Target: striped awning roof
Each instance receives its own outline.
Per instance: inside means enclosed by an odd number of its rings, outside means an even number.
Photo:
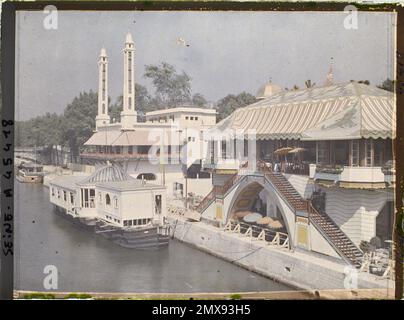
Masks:
[[[84,145],[95,146],[107,146],[112,144],[121,134],[121,130],[105,130],[101,131],[98,131],[93,134],[84,144]]]
[[[246,107],[238,109],[231,115],[216,125],[215,130],[226,131],[240,131],[255,133],[256,139],[291,139],[314,140],[329,140],[367,138],[392,138],[395,134],[395,103],[393,94],[385,90],[354,82],[350,82],[330,86],[278,93],[271,97]]]
[[[93,146],[140,146],[163,145],[180,145],[180,139],[178,131],[169,129],[153,128],[142,128],[142,129],[122,131],[120,129],[99,131],[94,133],[84,145]]]
[[[170,130],[156,129],[143,129],[141,130],[129,131],[125,131],[111,144],[114,146],[140,146],[163,145],[179,145],[179,137],[178,133],[176,134]]]

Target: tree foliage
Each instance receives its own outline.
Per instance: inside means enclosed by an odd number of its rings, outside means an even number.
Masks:
[[[218,113],[218,118],[217,120],[219,121],[227,117],[231,114],[237,109],[241,107],[243,107],[256,102],[256,98],[252,95],[248,93],[244,92],[241,93],[237,95],[231,94],[230,94],[218,101],[216,109]]]
[[[78,97],[75,97],[71,103],[66,108],[63,115],[62,136],[62,144],[69,146],[73,156],[77,156],[79,154],[79,150],[86,140],[90,138],[95,128],[95,118],[97,114],[98,95],[90,89],[90,92],[81,92]]]
[[[16,137],[16,141],[17,145],[22,146],[35,146],[56,145],[60,143],[61,137],[61,133],[62,117],[54,113],[46,113],[45,115],[34,118],[27,121],[16,122],[16,127],[15,131]]]
[[[382,84],[377,86],[379,88],[392,92],[394,92],[395,84],[394,80],[387,78],[388,79],[384,80]]]
[[[205,107],[207,105],[207,101],[203,96],[203,95],[197,93],[193,95],[192,100],[192,105],[198,107]]]
[[[144,77],[150,79],[155,89],[155,95],[153,102],[157,107],[158,109],[182,106],[191,102],[191,78],[184,72],[178,74],[173,65],[163,62],[158,65],[146,65]]]

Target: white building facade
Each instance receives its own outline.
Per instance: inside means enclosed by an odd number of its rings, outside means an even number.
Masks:
[[[202,156],[206,151],[207,146],[202,137],[203,132],[216,124],[216,110],[206,108],[197,108],[190,106],[166,109],[146,113],[146,122],[138,122],[135,101],[135,46],[131,34],[127,34],[124,49],[123,109],[120,122],[112,123],[108,111],[108,59],[105,49],[101,50],[99,61],[99,85],[98,114],[96,120],[96,130],[93,135],[85,144],[85,149],[81,154],[81,161],[86,164],[101,165],[107,161],[111,161],[120,166],[134,178],[145,179],[166,187],[169,197],[182,197],[191,192],[198,195],[204,196],[211,188],[210,174],[201,171],[201,162]],[[199,179],[198,183],[193,182],[187,183],[187,179]]]

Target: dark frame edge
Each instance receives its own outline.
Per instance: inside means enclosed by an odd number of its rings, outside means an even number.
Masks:
[[[0,265],[0,300],[13,298],[14,254],[5,254],[10,251],[3,238],[4,235],[11,235],[11,242],[13,246],[14,218],[14,166],[13,162],[14,152],[14,125],[10,126],[4,125],[10,121],[14,124],[15,104],[15,14],[16,10],[41,10],[47,5],[54,5],[60,10],[76,9],[85,10],[189,10],[207,11],[228,10],[241,10],[258,11],[262,10],[313,11],[333,11],[342,10],[350,2],[305,2],[301,3],[291,2],[261,2],[175,1],[135,1],[129,2],[115,1],[111,2],[103,1],[92,2],[88,1],[57,1],[13,2],[8,1],[2,4],[1,31],[1,66],[2,104],[1,117],[2,131],[0,135],[1,172],[1,196],[0,200],[1,216],[1,226],[0,230],[1,240]],[[396,79],[397,107],[397,136],[394,143],[396,158],[395,164],[396,168],[396,206],[395,223],[393,232],[395,247],[395,299],[403,299],[403,259],[404,255],[403,204],[404,176],[400,169],[404,168],[404,96],[398,92],[404,91],[404,40],[399,40],[398,34],[404,34],[404,8],[394,4],[366,4],[350,3],[357,7],[359,11],[369,9],[373,11],[397,11],[397,73]],[[400,67],[399,62],[400,52],[403,56],[402,61],[403,67]],[[6,138],[3,132],[9,129],[11,133]],[[11,196],[6,195],[5,190],[11,190]],[[12,164],[8,164],[7,159],[12,159]],[[4,174],[10,172],[11,178]],[[4,149],[11,143],[10,148]],[[11,218],[11,221],[5,221]]]
[[[393,231],[395,270],[395,300],[403,299],[403,287],[404,283],[403,276],[404,242],[403,200],[404,180],[403,172],[404,164],[404,41],[398,36],[404,34],[404,7],[396,7],[397,13],[396,40],[396,112],[396,138],[394,144],[395,153],[396,185],[395,195],[396,197],[396,207]]]
[[[1,125],[0,143],[1,149],[1,197],[0,201],[1,211],[1,226],[0,230],[1,238],[0,267],[0,300],[9,300],[13,299],[14,259],[14,165],[14,119],[15,94],[14,96],[15,78],[15,4],[11,2],[7,2],[2,5],[1,28],[1,74],[2,96]]]

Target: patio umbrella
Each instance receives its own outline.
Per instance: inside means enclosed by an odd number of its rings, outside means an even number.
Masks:
[[[301,147],[296,147],[298,148],[295,148],[289,151],[290,154],[295,154],[300,153],[306,151],[306,149]]]
[[[235,213],[235,216],[238,218],[243,218],[247,215],[251,213],[251,211],[239,211]]]
[[[274,229],[279,229],[283,228],[283,224],[279,221],[278,220],[274,220],[274,221],[268,224],[268,226]]]
[[[284,160],[283,160],[285,164],[281,166],[281,171],[283,172],[285,171],[285,167],[287,160],[287,154],[294,148],[290,147],[282,147],[284,148],[280,148],[274,151],[274,155],[275,154],[279,156],[284,156]],[[282,163],[282,160],[281,161]]]
[[[290,147],[282,147],[284,148],[280,148],[274,151],[275,154],[278,155],[285,155],[287,154],[292,150],[294,149]]]
[[[246,222],[249,223],[254,223],[258,221],[258,220],[262,218],[262,215],[258,213],[251,213],[247,215],[242,219]]]
[[[275,221],[270,217],[267,216],[262,218],[258,220],[257,219],[257,224],[262,225],[267,225]]]

